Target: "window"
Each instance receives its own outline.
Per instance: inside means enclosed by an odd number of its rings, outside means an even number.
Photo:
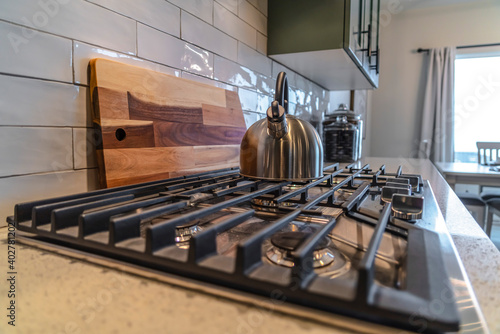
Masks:
[[[477,152],[476,141],[483,141],[500,142],[500,52],[484,54],[458,54],[455,61],[454,113],[454,158],[456,162],[477,162]]]

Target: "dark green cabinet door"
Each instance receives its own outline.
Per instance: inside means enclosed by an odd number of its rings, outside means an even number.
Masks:
[[[378,58],[380,54],[378,46],[378,34],[379,0],[268,0],[268,55],[272,58],[325,87],[332,90],[347,89],[363,89],[376,88],[378,84]]]

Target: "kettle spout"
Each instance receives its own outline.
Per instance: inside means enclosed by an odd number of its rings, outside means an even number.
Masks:
[[[281,138],[287,134],[288,130],[286,119],[286,113],[284,108],[279,105],[278,101],[272,101],[271,107],[268,108],[267,113],[268,129],[268,133],[273,137],[277,139]]]

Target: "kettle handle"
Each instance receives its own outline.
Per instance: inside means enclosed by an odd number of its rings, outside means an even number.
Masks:
[[[276,82],[275,101],[278,101],[279,105],[283,106],[284,109],[286,114],[288,114],[288,102],[289,90],[287,77],[285,72],[280,72],[277,77]]]

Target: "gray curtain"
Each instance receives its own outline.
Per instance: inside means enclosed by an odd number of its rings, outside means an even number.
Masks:
[[[454,68],[455,55],[456,51],[454,47],[445,47],[441,48],[430,49],[427,61],[428,67],[422,115],[422,125],[420,135],[420,139],[419,158],[428,158],[436,162],[440,161],[449,162],[453,161],[453,124],[454,120],[453,113]]]

